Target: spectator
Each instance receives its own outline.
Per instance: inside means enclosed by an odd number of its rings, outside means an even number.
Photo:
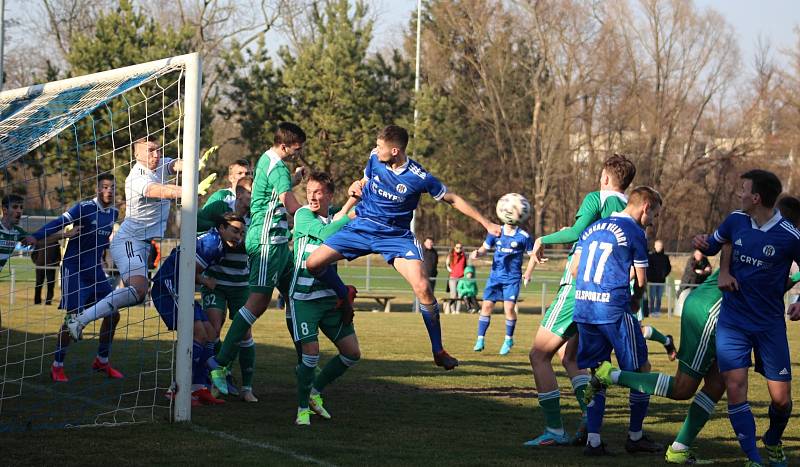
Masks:
[[[458,242],[450,252],[447,258],[447,269],[449,273],[448,290],[450,298],[457,298],[457,283],[464,275],[464,270],[467,264],[467,258],[463,251],[462,243]]]
[[[423,249],[423,256],[424,270],[428,278],[432,291],[435,291],[436,278],[438,274],[438,254],[434,248],[433,238],[429,236],[424,238]]]
[[[42,304],[41,293],[46,278],[47,284],[47,288],[44,305],[51,305],[54,295],[54,291],[56,271],[61,262],[61,248],[58,239],[52,236],[44,239],[37,242],[31,254],[31,258],[36,267],[35,274],[34,304]]]
[[[664,252],[663,242],[657,239],[654,243],[654,249],[648,256],[647,280],[649,285],[649,297],[650,315],[656,317],[660,315],[662,298],[664,291],[667,278],[671,271],[671,264],[669,258]]]
[[[681,281],[681,285],[680,290],[686,289],[693,284],[701,284],[712,273],[712,269],[710,263],[705,255],[699,250],[695,250],[692,257],[687,261]]]
[[[475,277],[475,269],[472,265],[465,268],[465,277],[458,281],[457,288],[458,297],[464,301],[470,313],[474,313],[478,311],[479,307],[477,299],[477,283]],[[460,301],[456,309],[457,314],[460,310]]]

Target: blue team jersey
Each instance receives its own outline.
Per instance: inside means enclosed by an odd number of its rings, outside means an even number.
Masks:
[[[196,260],[198,265],[204,270],[213,265],[219,264],[224,257],[225,249],[225,245],[217,229],[213,228],[198,237],[196,244]],[[179,284],[179,269],[178,269],[180,253],[180,248],[175,248],[163,263],[152,281],[162,283],[169,280],[174,284]]]
[[[575,288],[575,302],[574,321],[579,323],[598,324],[609,324],[617,322],[625,313],[630,312],[630,271],[632,266],[645,269],[648,265],[647,244],[645,233],[641,226],[626,213],[613,213],[611,217],[595,222],[582,233],[576,248],[576,252],[580,251],[580,262],[574,284]]]
[[[68,240],[63,262],[72,265],[76,265],[79,270],[100,266],[103,254],[109,245],[109,238],[112,232],[119,213],[117,209],[112,207],[104,208],[100,205],[98,199],[84,201],[76,204],[58,218],[48,223],[32,234],[36,238],[40,240],[60,231],[67,225],[71,224],[75,227],[80,226],[81,230],[78,236]]]
[[[388,165],[380,162],[376,153],[372,152],[370,156],[364,172],[366,183],[362,190],[362,199],[355,209],[358,217],[392,227],[398,227],[404,229],[409,229],[413,213],[417,206],[421,195],[426,192],[430,194],[439,201],[447,192],[446,187],[435,177],[425,170],[422,166],[408,157],[405,164],[396,170],[392,170]]]
[[[501,236],[497,237],[489,233],[482,247],[488,249],[495,248],[490,275],[490,279],[505,282],[520,281],[522,270],[523,257],[525,253],[530,253],[533,249],[533,242],[529,234],[523,229],[516,227],[514,232],[510,235],[506,234],[505,225],[501,230]]]
[[[784,306],[783,297],[792,261],[800,262],[800,232],[787,220],[776,211],[775,215],[760,228],[748,214],[736,210],[728,216],[708,240],[709,248],[705,253],[713,255],[717,253],[723,243],[732,243],[733,253],[730,270],[739,285],[739,290],[732,292],[724,292],[718,323],[750,331],[762,331],[772,328],[777,324],[784,325]]]

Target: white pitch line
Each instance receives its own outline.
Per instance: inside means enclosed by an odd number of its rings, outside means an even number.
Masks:
[[[232,441],[249,446],[263,449],[289,456],[303,462],[329,467],[335,467],[335,465],[309,456],[303,455],[287,449],[276,446],[266,442],[254,441],[246,438],[242,438],[220,431],[209,430],[195,424],[191,424],[191,429],[198,432],[215,436],[223,439]]]

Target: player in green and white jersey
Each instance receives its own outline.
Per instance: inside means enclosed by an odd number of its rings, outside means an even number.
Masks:
[[[250,266],[248,299],[235,315],[217,356],[209,360],[212,381],[222,394],[228,394],[226,378],[229,365],[236,354],[236,348],[248,333],[252,325],[266,310],[270,302],[273,291],[276,287],[287,297],[292,273],[292,260],[288,245],[288,223],[287,214],[293,214],[301,206],[291,191],[293,179],[284,161],[301,154],[307,136],[297,124],[283,122],[278,125],[272,147],[261,156],[255,168],[251,205],[251,221],[245,241]],[[302,176],[302,171],[295,173]]]
[[[552,358],[563,347],[561,360],[571,380],[572,386],[584,417],[574,440],[575,445],[585,445],[585,417],[586,409],[583,396],[590,379],[586,371],[579,369],[576,361],[577,343],[577,325],[573,322],[574,290],[570,268],[572,255],[570,252],[555,300],[545,312],[529,355],[538,394],[538,401],[545,418],[545,429],[542,435],[525,443],[526,446],[547,446],[569,444],[570,438],[565,432],[561,415],[559,387],[552,364]],[[600,177],[600,190],[587,194],[577,211],[574,225],[555,233],[535,239],[531,258],[538,263],[546,260],[543,256],[543,246],[551,244],[574,243],[588,226],[600,219],[624,210],[628,200],[623,194],[634,178],[636,171],[634,164],[623,155],[613,155],[604,161]],[[531,279],[528,271],[522,278],[526,284]]]
[[[226,246],[224,257],[220,263],[209,267],[204,274],[216,279],[216,287],[212,290],[205,287],[201,288],[203,307],[216,334],[209,343],[214,346],[214,355],[221,346],[219,336],[225,320],[226,308],[232,320],[238,310],[246,303],[249,293],[249,270],[247,253],[243,242],[232,248]],[[249,220],[253,178],[247,176],[240,178],[237,182],[233,208],[223,199],[208,203],[198,212],[198,231],[202,231],[207,223],[214,223],[226,213],[234,211],[244,219]],[[241,390],[237,389],[229,376],[228,383],[229,394],[240,396],[245,402],[258,402],[252,390],[253,373],[255,366],[255,346],[252,333],[249,329],[237,347],[234,347],[234,352],[238,351],[242,380]]]
[[[360,351],[351,318],[348,323],[338,306],[336,292],[326,284],[317,279],[304,267],[306,258],[329,237],[341,229],[355,214],[350,212],[357,202],[357,198],[351,196],[336,216],[331,217],[328,211],[334,195],[334,182],[328,173],[316,172],[309,175],[306,190],[308,204],[297,210],[294,217],[294,271],[290,293],[292,332],[293,341],[301,343],[302,356],[301,362],[296,368],[298,391],[298,408],[295,423],[299,425],[309,425],[312,412],[326,419],[332,418],[324,407],[321,392],[326,386],[339,377],[360,359]],[[318,337],[320,329],[339,349],[339,354],[328,362],[319,374],[315,374],[319,359],[319,348]]]
[[[23,229],[19,225],[23,210],[24,199],[20,196],[15,194],[11,194],[2,197],[2,218],[0,218],[0,272],[4,268],[14,251],[18,242],[28,245],[36,245],[36,239],[31,236]],[[2,314],[0,314],[0,330],[2,327]]]
[[[237,197],[237,185],[239,180],[250,175],[250,162],[245,159],[239,159],[228,165],[228,174],[227,178],[230,183],[230,188],[221,189],[213,193],[207,200],[203,207],[205,209],[215,202],[220,201],[226,202],[233,211],[234,203]]]

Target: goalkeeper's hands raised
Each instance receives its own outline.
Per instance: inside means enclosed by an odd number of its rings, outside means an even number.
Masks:
[[[217,173],[212,173],[200,182],[198,186],[198,194],[202,196],[206,194],[208,190],[217,178]]]
[[[204,169],[209,158],[212,155],[218,150],[219,146],[212,146],[204,152],[204,153],[200,158],[199,162],[198,171],[202,171]]]

